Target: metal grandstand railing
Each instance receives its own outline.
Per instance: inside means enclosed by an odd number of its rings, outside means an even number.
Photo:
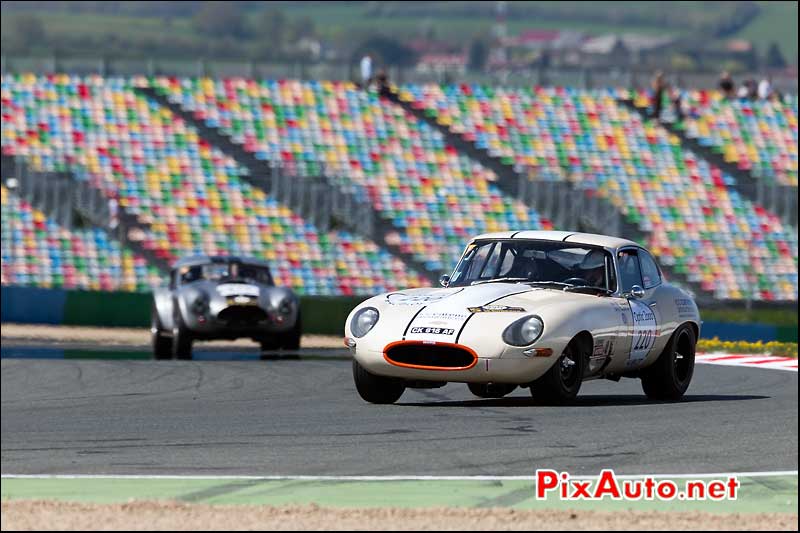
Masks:
[[[603,232],[612,235],[621,235],[623,230],[620,212],[607,199],[597,195],[597,191],[583,186],[578,182],[542,180],[520,174],[518,179],[517,198],[540,212],[549,214],[554,227],[568,231]]]
[[[362,235],[375,236],[374,211],[370,202],[356,193],[350,185],[344,183],[335,185],[331,182],[336,179],[328,177],[301,177],[287,171],[281,166],[273,165],[271,174],[260,179],[266,181],[264,189],[270,192],[273,197],[315,225],[318,230],[325,232],[337,229],[345,229]]]
[[[86,203],[76,197],[81,196],[81,190],[74,187],[69,177],[64,173],[49,173],[33,171],[23,163],[17,163],[12,167],[13,171],[9,173],[4,172],[5,183],[8,188],[13,191],[35,208],[45,213],[60,226],[70,229],[75,225],[75,209],[77,203]]]
[[[106,230],[110,237],[119,241],[163,272],[167,272],[169,268],[168,262],[143,245],[143,240],[149,228],[149,224],[143,222],[135,215],[128,212],[113,199],[87,181],[78,178],[71,171],[59,172],[39,171],[32,168],[21,158],[2,155],[2,172],[4,184],[32,206],[45,214],[60,226],[70,230],[80,227],[95,227]]]
[[[660,125],[679,139],[685,150],[695,153],[728,174],[735,178],[735,182],[731,187],[747,198],[778,216],[784,224],[797,227],[798,211],[797,186],[784,185],[762,178],[757,178],[749,171],[741,169],[734,163],[729,162],[719,153],[703,145],[696,139],[689,137],[683,129],[678,128],[674,122],[660,121]],[[649,110],[637,107],[632,100],[619,99],[621,104],[640,114],[643,120],[650,120]]]
[[[317,176],[302,176],[289,165],[283,166],[277,162],[258,159],[230,137],[216,127],[211,127],[152,87],[137,87],[135,91],[165,107],[194,127],[202,137],[239,163],[246,171],[240,178],[270,195],[308,220],[314,221],[317,228],[321,230],[347,229],[378,244],[412,268],[430,279],[433,284],[438,275],[407,251],[403,250],[394,239],[399,229],[395,227],[393,221],[382,217],[362,188],[339,176],[335,169],[326,168]]]

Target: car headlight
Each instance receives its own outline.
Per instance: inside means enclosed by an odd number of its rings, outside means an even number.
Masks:
[[[371,307],[367,307],[357,311],[352,320],[350,325],[352,334],[357,338],[363,337],[365,335],[372,329],[379,319],[379,313],[377,309]]]
[[[195,313],[199,314],[203,314],[207,311],[209,306],[208,297],[205,293],[199,293],[194,300],[192,304],[192,309]]]
[[[514,322],[507,327],[503,333],[502,337],[504,342],[513,346],[526,346],[531,344],[537,340],[543,331],[543,321],[537,316],[527,316]]]
[[[287,315],[291,313],[292,309],[292,302],[291,298],[284,298],[281,302],[278,308],[279,313],[283,315]]]

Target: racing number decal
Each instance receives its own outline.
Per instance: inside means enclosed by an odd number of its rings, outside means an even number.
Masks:
[[[643,350],[648,348],[651,346],[655,336],[655,331],[651,329],[642,329],[639,333],[635,344],[633,348],[635,350]]]
[[[654,345],[657,335],[657,322],[655,314],[646,304],[636,300],[630,300],[630,306],[632,314],[633,327],[633,331],[630,356],[628,360],[628,366],[633,366],[643,361],[647,356]]]

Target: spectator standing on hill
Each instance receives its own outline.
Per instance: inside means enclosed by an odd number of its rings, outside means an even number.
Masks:
[[[736,96],[741,99],[747,99],[754,100],[757,98],[758,88],[757,84],[755,80],[751,78],[746,80],[740,88]]]
[[[388,76],[384,70],[380,70],[376,77],[376,80],[378,92],[381,97],[388,97],[392,94],[391,88],[388,81]]]
[[[664,72],[658,71],[653,81],[652,87],[653,89],[653,119],[660,120],[662,105],[664,94],[667,89],[667,84],[664,78]]]
[[[108,201],[109,215],[109,227],[113,230],[117,228],[119,221],[119,205],[116,197],[112,196]]]
[[[683,91],[678,87],[676,86],[671,89],[671,98],[674,109],[675,115],[678,122],[682,122],[686,114],[684,107],[683,95]]]
[[[360,64],[361,76],[362,82],[364,89],[368,89],[372,79],[372,59],[369,54],[365,54],[362,58]]]
[[[772,88],[771,77],[767,76],[769,77],[765,77],[759,82],[757,92],[758,98],[762,100],[768,100],[772,92]]]
[[[735,94],[734,89],[734,83],[731,76],[729,72],[723,71],[720,77],[719,84],[719,88],[722,93],[725,99],[729,99],[733,98]]]

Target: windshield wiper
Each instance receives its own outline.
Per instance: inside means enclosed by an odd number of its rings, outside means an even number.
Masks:
[[[528,281],[528,278],[522,277],[506,277],[502,278],[498,278],[485,280],[475,281],[470,284],[475,285],[488,283],[499,282],[523,282]]]
[[[543,285],[553,285],[560,288],[564,288],[571,287],[571,286],[572,285],[561,282],[551,281],[531,281],[527,283],[534,286]]]
[[[568,286],[564,287],[563,291],[574,290],[582,290],[587,289],[591,290],[598,291],[608,294],[612,294],[614,292],[605,288],[593,286],[583,285],[575,285],[573,286]]]

